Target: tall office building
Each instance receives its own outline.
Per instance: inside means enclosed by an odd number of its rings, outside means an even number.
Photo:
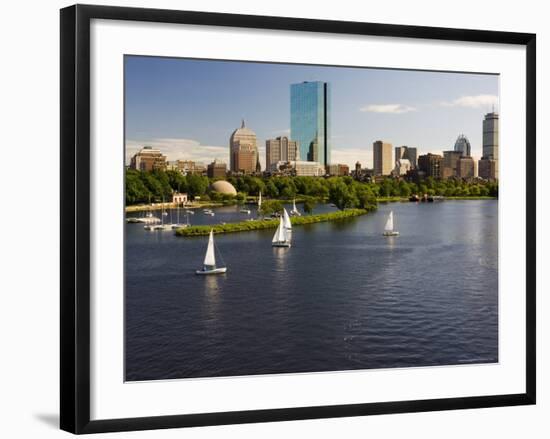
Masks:
[[[499,129],[499,117],[498,113],[492,112],[485,115],[483,122],[483,147],[482,151],[483,155],[478,164],[478,169],[479,177],[489,180],[494,180],[498,179],[498,163]]]
[[[373,143],[373,155],[374,175],[390,175],[394,167],[394,164],[392,158],[392,144],[388,143],[378,140]]]
[[[482,152],[484,158],[498,160],[499,130],[499,117],[498,113],[493,112],[485,115],[483,122],[483,146]]]
[[[400,146],[395,148],[395,162],[397,163],[398,160],[405,159],[409,161],[412,168],[416,168],[417,164],[417,147]]]
[[[299,161],[300,159],[299,151],[297,142],[286,137],[278,137],[275,139],[270,139],[266,141],[266,171],[273,171],[279,161]]]
[[[230,138],[230,170],[235,173],[251,174],[255,172],[258,161],[258,154],[256,134],[251,130],[245,126],[245,122],[243,120],[240,128],[236,129],[232,134]]]
[[[463,157],[470,157],[471,155],[471,146],[469,141],[467,137],[463,134],[459,135],[455,143],[454,148],[455,151],[459,151],[461,152]]]
[[[299,83],[290,85],[290,96],[291,138],[298,142],[301,160],[314,161],[326,166],[331,162],[331,148],[330,137],[331,125],[330,121],[331,111],[330,84],[325,82],[317,81]]]

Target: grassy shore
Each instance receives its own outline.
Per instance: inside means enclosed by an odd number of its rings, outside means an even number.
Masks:
[[[176,230],[176,235],[185,237],[194,236],[207,236],[212,228],[216,234],[223,233],[229,233],[276,228],[279,223],[279,219],[260,219],[258,220],[223,224],[211,225],[193,226]],[[343,211],[332,212],[324,214],[302,216],[298,217],[292,217],[291,220],[293,226],[322,222],[339,220],[359,216],[369,212],[365,209],[348,209]]]

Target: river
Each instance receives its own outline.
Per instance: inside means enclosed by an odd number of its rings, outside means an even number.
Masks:
[[[227,275],[197,276],[195,270],[201,268],[208,237],[183,238],[174,236],[173,232],[148,232],[139,224],[125,224],[125,375],[127,381],[202,377],[487,363],[498,362],[498,200],[448,200],[434,203],[381,203],[377,212],[346,220],[294,227],[291,249],[271,247],[272,230],[216,235],[216,247],[228,268]],[[248,217],[232,206],[213,209],[216,215],[210,218],[199,210],[188,218],[193,225],[238,221]],[[388,238],[382,236],[385,220],[391,209],[394,213],[394,223],[401,236]],[[327,204],[316,207],[316,213],[335,210]]]

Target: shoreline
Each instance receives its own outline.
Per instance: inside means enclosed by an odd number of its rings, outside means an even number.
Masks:
[[[214,234],[227,233],[233,233],[276,228],[281,221],[277,218],[273,219],[266,219],[250,220],[232,223],[194,226],[176,229],[175,235],[185,237],[202,236],[206,236],[213,230]],[[371,210],[363,209],[350,209],[346,210],[321,214],[296,217],[291,217],[291,222],[293,226],[341,220],[355,217],[367,214]]]
[[[144,204],[125,206],[125,212],[135,212],[150,211],[166,209],[173,209],[178,207],[177,203],[157,203],[150,205]],[[187,209],[196,209],[216,207],[233,206],[239,204],[236,202],[227,203],[210,201],[206,201],[204,202],[192,202],[179,207]],[[447,200],[498,200],[498,197],[486,196],[451,196],[442,198],[442,201]],[[380,197],[376,199],[379,203],[400,202],[410,202],[408,197]],[[285,204],[292,203],[293,200],[279,199],[272,199],[275,201],[279,201]],[[256,204],[256,201],[245,201],[242,206],[253,204]],[[298,204],[303,203],[305,199],[296,197],[296,203]],[[326,201],[320,201],[317,203],[330,203],[327,199]]]

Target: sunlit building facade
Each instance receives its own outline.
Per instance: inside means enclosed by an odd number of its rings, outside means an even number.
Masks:
[[[377,176],[385,175],[384,176],[390,175],[394,167],[394,162],[392,159],[392,144],[388,143],[378,140],[373,143],[373,158],[374,174]]]
[[[331,125],[331,108],[330,83],[315,81],[295,84],[290,85],[290,96],[291,138],[298,142],[301,160],[318,162],[325,167],[331,162],[331,145],[330,141]]]
[[[167,164],[166,157],[160,151],[149,146],[145,146],[131,158],[130,168],[143,171],[150,171],[159,169],[162,170],[166,169]]]
[[[293,161],[300,160],[298,142],[289,139],[288,137],[282,136],[275,139],[270,139],[266,141],[266,171],[273,171],[278,162],[283,161]]]

